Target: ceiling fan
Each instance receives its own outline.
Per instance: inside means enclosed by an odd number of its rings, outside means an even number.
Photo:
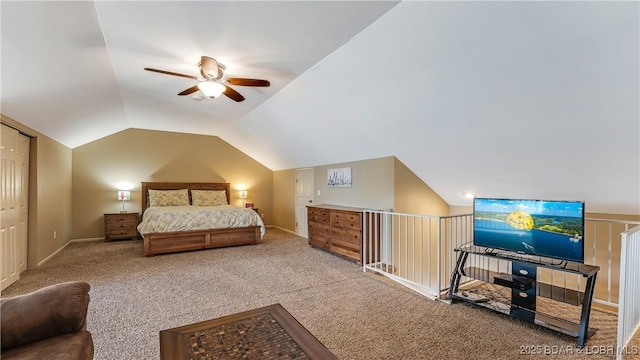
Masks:
[[[144,70],[170,75],[193,79],[198,81],[197,84],[179,93],[179,96],[191,95],[199,90],[205,95],[210,98],[220,97],[223,94],[236,102],[240,102],[246,99],[239,93],[228,85],[260,87],[270,87],[270,82],[266,80],[242,78],[224,78],[224,74],[225,66],[209,56],[201,56],[201,60],[198,64],[201,77],[150,68],[144,68]]]

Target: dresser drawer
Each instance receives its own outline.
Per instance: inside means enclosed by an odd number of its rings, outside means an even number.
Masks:
[[[335,245],[332,245],[330,249],[331,252],[341,255],[356,261],[359,262],[361,261],[361,256],[360,252],[356,251],[353,251],[347,248]]]
[[[132,223],[112,223],[107,225],[105,231],[106,229],[107,233],[111,232],[126,231],[136,230],[136,225]]]
[[[110,241],[114,239],[125,239],[129,238],[133,239],[137,238],[138,213],[112,213],[110,214],[104,214],[105,230],[105,240]]]
[[[332,227],[331,231],[331,235],[332,239],[338,240],[356,245],[361,249],[362,239],[362,234],[359,230],[355,230],[346,228]]]
[[[136,217],[128,216],[124,217],[118,216],[110,216],[106,218],[106,222],[107,226],[125,226],[136,227],[138,222]]]
[[[327,250],[329,249],[331,244],[330,242],[330,238],[327,236],[309,233],[308,238],[308,244],[315,247]]]
[[[133,238],[137,236],[137,230],[134,228],[123,228],[119,229],[107,229],[106,234],[108,238]]]
[[[308,233],[311,234],[315,234],[327,236],[330,236],[330,225],[316,222],[309,222],[308,225]]]
[[[308,207],[308,221],[311,222],[322,223],[329,224],[330,220],[330,214],[328,210],[323,209],[311,207]]]
[[[361,230],[362,226],[361,213],[353,212],[331,212],[331,225],[335,227],[340,227],[352,229],[357,230]]]

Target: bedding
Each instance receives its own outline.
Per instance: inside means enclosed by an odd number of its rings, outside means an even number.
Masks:
[[[148,190],[149,202],[150,207],[178,206],[185,206],[190,205],[189,200],[188,189],[170,190],[152,190]]]
[[[232,228],[237,228],[251,226],[260,226],[260,238],[263,238],[265,231],[265,227],[261,218],[253,209],[240,207],[231,205],[221,205],[219,206],[157,206],[147,208],[143,215],[142,221],[137,228],[140,234],[173,232],[211,229]]]
[[[225,190],[191,190],[192,204],[194,206],[216,206],[227,205],[227,196]]]

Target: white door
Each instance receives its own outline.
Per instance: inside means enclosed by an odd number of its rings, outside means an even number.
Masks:
[[[0,174],[0,288],[3,290],[14,282],[18,280],[20,272],[25,270],[27,265],[27,234],[28,174],[29,138],[9,127],[3,125],[0,134],[0,153],[1,157]]]
[[[18,245],[17,261],[20,273],[27,269],[27,259],[28,219],[28,200],[29,178],[29,160],[30,138],[19,133],[18,142],[19,164],[19,170],[16,175],[16,184],[18,187],[16,190],[16,197],[18,213],[18,223],[17,227]]]
[[[301,169],[296,171],[296,210],[295,214],[296,228],[296,234],[306,238],[308,234],[307,209],[306,206],[312,204],[314,200],[314,169]]]

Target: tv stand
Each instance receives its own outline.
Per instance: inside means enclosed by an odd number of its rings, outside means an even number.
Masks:
[[[456,266],[451,276],[451,281],[448,295],[448,299],[464,301],[488,308],[492,310],[572,336],[577,338],[577,347],[582,348],[589,337],[593,335],[597,329],[589,329],[589,319],[596,277],[599,267],[570,261],[545,261],[544,258],[534,257],[504,251],[496,252],[481,246],[467,245],[454,250],[458,253]],[[587,279],[584,292],[569,289],[537,281],[537,268],[545,268],[579,275]],[[580,322],[576,323],[544,313],[536,310],[536,297],[542,297],[578,306],[582,306]],[[511,298],[507,299],[459,289],[460,281],[463,276],[478,280],[483,282],[511,289]],[[497,273],[485,268],[473,267],[465,267],[469,254],[511,262],[511,273]]]

